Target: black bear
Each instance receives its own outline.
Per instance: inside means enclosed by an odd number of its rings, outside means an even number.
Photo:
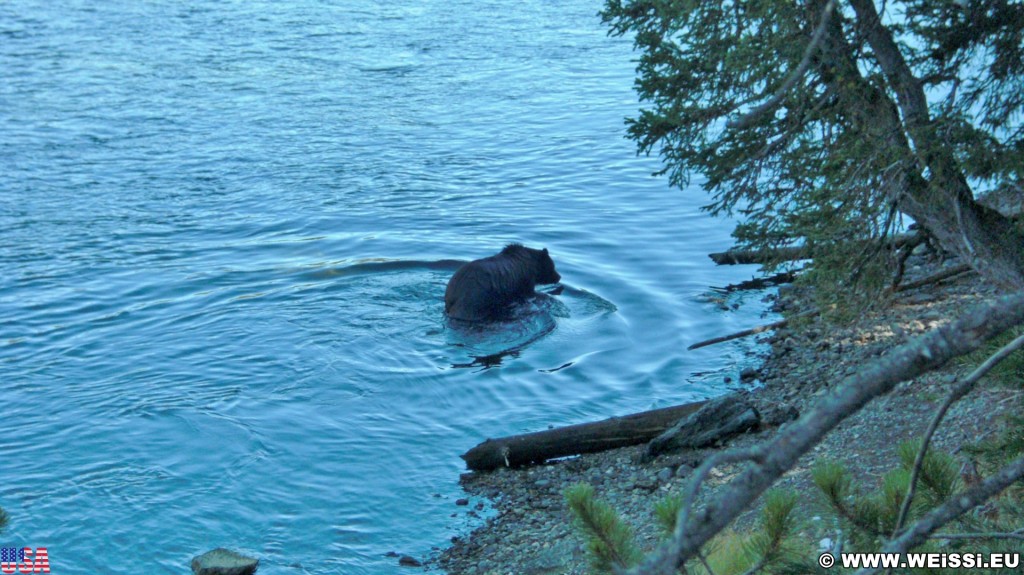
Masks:
[[[506,246],[499,254],[467,263],[460,267],[448,282],[445,295],[445,312],[452,318],[465,321],[485,321],[501,319],[508,317],[511,305],[524,300],[535,294],[534,285],[556,283],[561,279],[546,248],[541,250],[528,248],[516,242]]]

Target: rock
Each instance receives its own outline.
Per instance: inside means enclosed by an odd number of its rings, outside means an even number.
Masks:
[[[225,548],[218,548],[193,558],[191,562],[191,569],[195,575],[250,575],[257,570],[259,559],[247,557]]]
[[[799,412],[794,406],[787,404],[781,405],[761,405],[757,408],[761,416],[761,428],[776,427],[793,420],[799,418]]]
[[[675,472],[675,476],[678,478],[682,478],[687,476],[693,472],[695,468],[690,465],[684,463],[684,464],[679,465]]]
[[[976,200],[980,203],[999,212],[1006,217],[1016,217],[1024,213],[1024,182],[1019,181],[1015,183],[1005,183],[993,190],[981,195]]]
[[[748,367],[743,369],[740,373],[740,380],[743,382],[747,382],[756,379],[758,375],[756,368]]]
[[[469,500],[465,498],[460,498],[455,501],[456,506],[466,506],[469,504]]]
[[[407,555],[403,555],[399,560],[399,565],[406,567],[418,567],[422,566],[422,563],[416,559],[412,557]]]

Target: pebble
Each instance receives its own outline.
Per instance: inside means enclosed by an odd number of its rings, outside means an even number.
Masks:
[[[674,475],[678,478],[682,478],[687,476],[693,472],[694,468],[689,465],[684,463],[677,468]]]
[[[460,498],[455,501],[456,506],[465,506],[469,504],[469,500],[465,498]]]

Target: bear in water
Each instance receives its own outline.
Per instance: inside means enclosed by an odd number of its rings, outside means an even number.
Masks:
[[[556,283],[561,279],[546,248],[541,250],[534,249],[515,243],[506,246],[499,254],[467,263],[458,269],[449,281],[445,295],[445,312],[452,318],[465,321],[486,321],[508,318],[511,305],[535,295],[534,285]]]

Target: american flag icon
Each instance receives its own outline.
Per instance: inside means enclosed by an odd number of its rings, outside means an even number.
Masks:
[[[32,573],[50,573],[50,569],[47,548],[39,547],[34,550],[30,547],[16,548],[6,548],[0,548],[0,572],[6,575],[17,573],[27,574]]]

